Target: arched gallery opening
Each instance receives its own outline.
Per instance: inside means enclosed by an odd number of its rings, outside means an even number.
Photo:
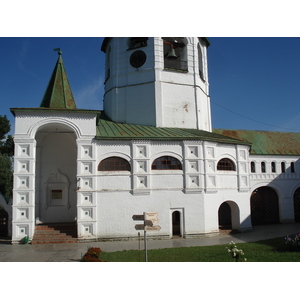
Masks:
[[[295,222],[300,222],[300,187],[295,191],[294,196],[294,214]]]
[[[251,220],[253,226],[257,225],[274,224],[280,222],[279,213],[279,201],[278,196],[276,192],[273,188],[267,187],[261,187],[254,190],[251,196],[251,201],[250,199],[251,207]]]

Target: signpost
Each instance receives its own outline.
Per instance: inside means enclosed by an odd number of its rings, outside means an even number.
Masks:
[[[144,239],[145,255],[145,259],[146,263],[148,261],[147,248],[147,239],[146,232],[149,231],[158,231],[162,228],[158,225],[153,225],[156,224],[157,224],[159,220],[157,219],[158,213],[156,212],[144,212],[143,215],[133,215],[132,218],[135,221],[144,221],[144,223],[142,224],[136,224],[135,227],[136,230],[144,230]]]

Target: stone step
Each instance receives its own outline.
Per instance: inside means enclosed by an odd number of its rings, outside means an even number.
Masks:
[[[43,244],[66,243],[76,243],[77,241],[77,224],[75,223],[55,223],[53,224],[40,224],[35,227],[35,233],[33,238],[31,242],[31,244]]]

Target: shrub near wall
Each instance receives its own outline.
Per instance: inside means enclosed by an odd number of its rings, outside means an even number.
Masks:
[[[100,253],[102,252],[100,248],[92,247],[88,249],[88,250],[83,257],[82,256],[81,262],[101,262],[103,261],[99,259]]]

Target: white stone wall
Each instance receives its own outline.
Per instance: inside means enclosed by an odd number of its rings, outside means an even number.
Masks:
[[[217,160],[228,156],[238,165],[243,164],[248,166],[248,146],[227,145],[201,141],[169,142],[141,141],[97,141],[91,148],[90,156],[91,170],[90,174],[79,173],[80,185],[78,192],[78,218],[80,238],[84,239],[93,238],[118,238],[137,237],[137,232],[134,227],[137,222],[132,221],[132,215],[150,211],[159,212],[159,225],[163,228],[158,232],[148,233],[152,236],[172,237],[172,212],[178,210],[181,214],[182,235],[186,237],[208,233],[218,232],[218,208],[224,201],[232,201],[238,208],[235,229],[241,230],[251,228],[251,223],[249,219],[249,180],[242,185],[239,180],[240,176],[237,172],[216,171]],[[98,171],[97,167],[101,160],[111,156],[118,156],[127,160],[131,166],[131,172],[127,171],[114,172],[110,171]],[[151,170],[152,163],[156,158],[167,155],[175,157],[183,164],[183,170]],[[241,174],[248,179],[249,173],[249,168],[245,167]],[[205,168],[213,162],[211,171],[206,173]],[[89,145],[81,145],[81,149],[86,149]],[[83,151],[79,151],[80,155],[83,155]],[[88,164],[88,158],[84,162]]]
[[[294,208],[293,199],[296,189],[300,187],[300,162],[299,157],[293,156],[255,155],[249,157],[250,162],[255,162],[255,172],[250,172],[251,188],[251,193],[256,189],[263,186],[268,186],[274,189],[277,194],[279,199],[280,221],[283,222],[294,222]],[[265,172],[262,172],[261,165],[263,161],[265,164]],[[285,172],[282,172],[281,163],[285,163]],[[273,172],[272,167],[272,162],[276,163],[275,164],[275,172]],[[294,163],[294,168],[295,172],[292,172],[291,167],[291,163]]]

